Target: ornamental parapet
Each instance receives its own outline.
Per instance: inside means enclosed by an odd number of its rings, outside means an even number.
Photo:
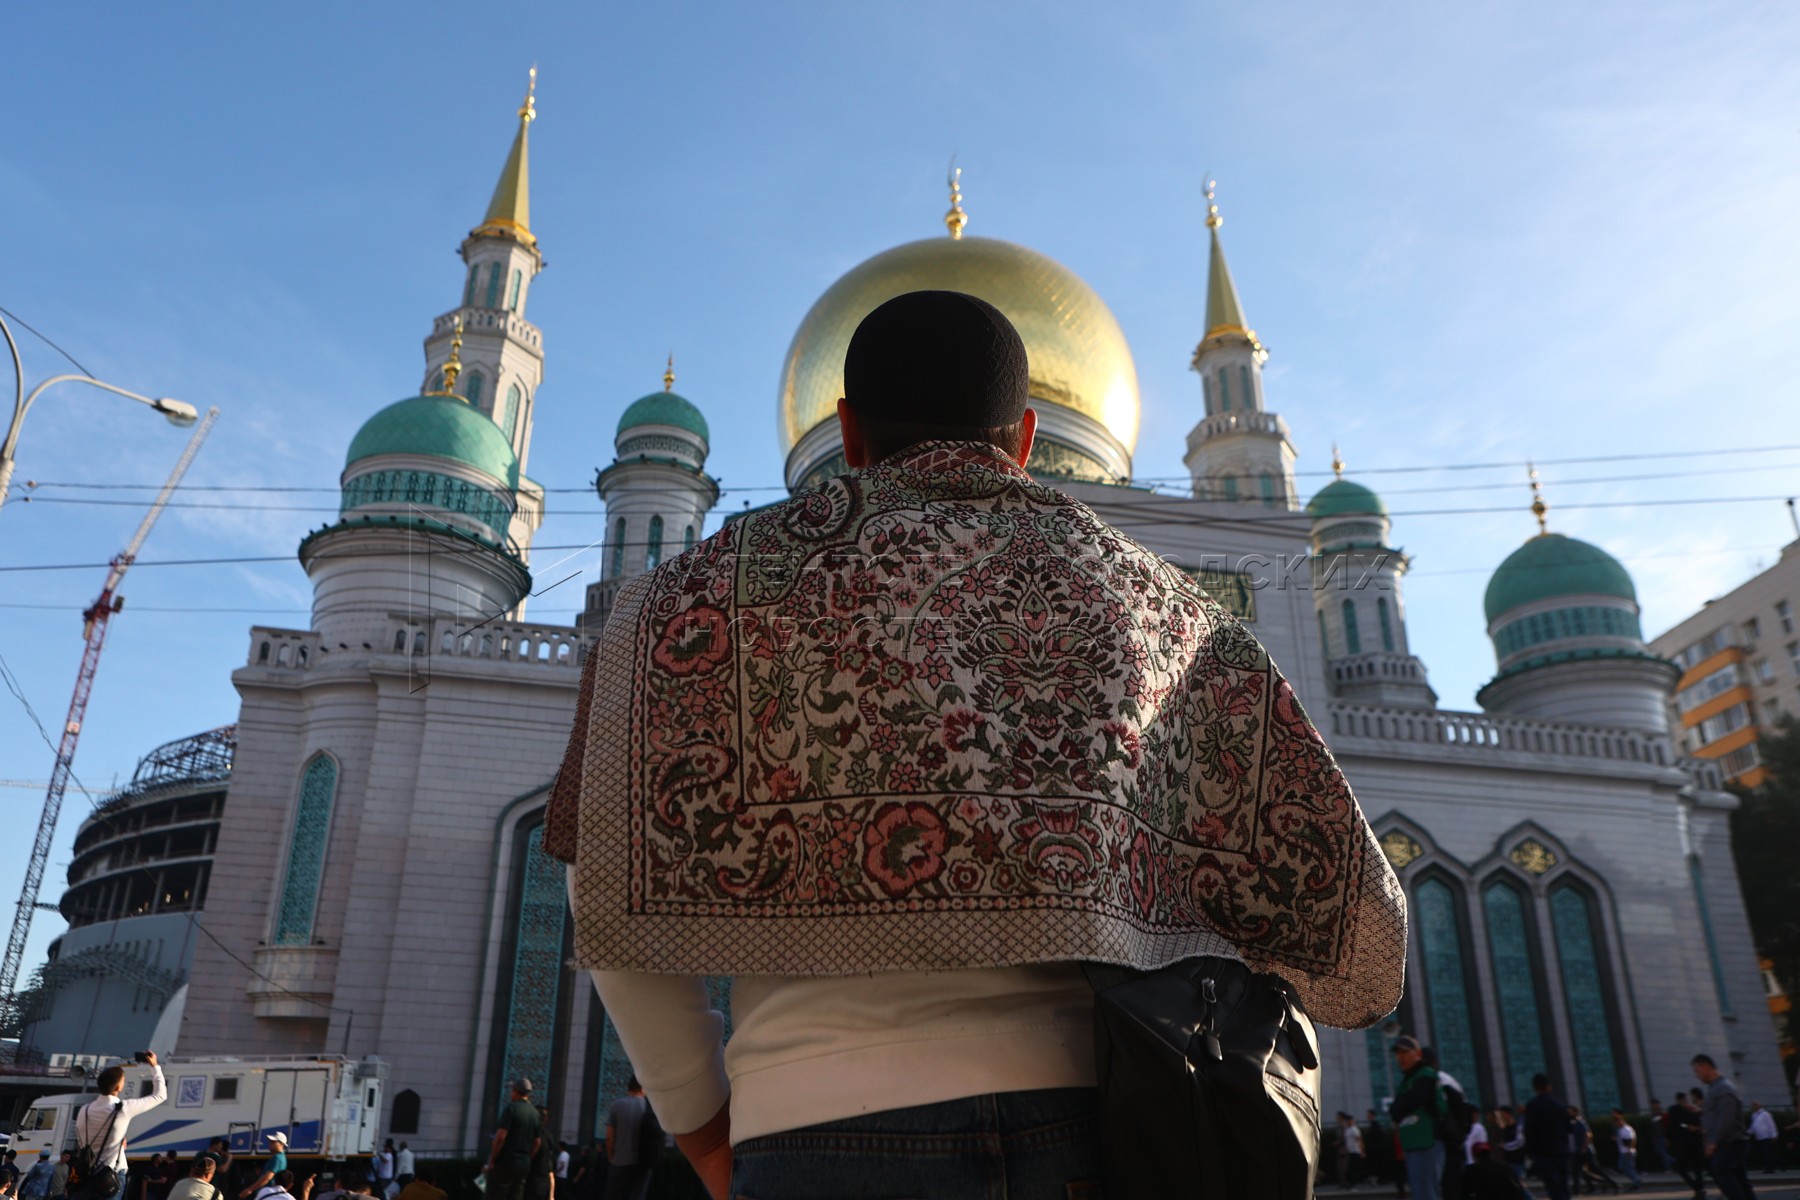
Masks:
[[[573,626],[496,620],[474,621],[457,617],[418,617],[390,613],[387,632],[381,641],[358,647],[365,654],[397,655],[415,658],[438,657],[505,662],[523,667],[572,672],[578,671],[591,637]],[[318,632],[252,627],[248,666],[281,671],[304,672],[326,664],[334,653],[346,658],[349,647],[327,648]]]
[[[438,316],[433,323],[433,336],[452,332],[457,318],[461,318],[463,332],[486,331],[499,332],[537,349],[541,349],[541,333],[536,326],[510,310],[466,307]]]
[[[1326,707],[1332,743],[1345,742],[1345,749],[1379,754],[1382,747],[1410,746],[1439,748],[1474,759],[1499,758],[1510,753],[1594,765],[1610,762],[1669,768],[1677,765],[1668,736],[1625,729],[1485,714],[1434,710],[1418,710],[1334,702]]]
[[[1210,439],[1230,434],[1249,433],[1277,436],[1285,440],[1291,440],[1289,427],[1279,414],[1258,411],[1221,413],[1202,418],[1188,434],[1187,443],[1190,450]]]
[[[1408,683],[1426,681],[1426,673],[1419,659],[1412,655],[1383,651],[1331,659],[1329,667],[1334,681],[1340,684],[1350,684],[1369,681],[1386,681]]]

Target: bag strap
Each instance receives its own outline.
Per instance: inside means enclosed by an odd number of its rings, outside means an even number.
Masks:
[[[122,1100],[114,1105],[108,1120],[103,1129],[101,1139],[97,1145],[89,1145],[87,1137],[81,1138],[80,1148],[89,1150],[98,1158],[110,1137],[110,1133],[123,1106]]]

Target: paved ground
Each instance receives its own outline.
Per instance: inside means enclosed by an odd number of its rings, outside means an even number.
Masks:
[[[1759,1200],[1800,1200],[1800,1173],[1790,1170],[1771,1175],[1754,1172],[1750,1177]],[[1636,1200],[1692,1200],[1692,1193],[1676,1176],[1652,1174],[1645,1177],[1645,1187],[1637,1193],[1629,1193]],[[1321,1196],[1384,1198],[1395,1195],[1389,1187],[1368,1185],[1353,1189],[1323,1183],[1317,1190]],[[1526,1187],[1540,1200],[1544,1193],[1529,1179]],[[1707,1193],[1709,1200],[1719,1200],[1716,1188],[1709,1186]]]

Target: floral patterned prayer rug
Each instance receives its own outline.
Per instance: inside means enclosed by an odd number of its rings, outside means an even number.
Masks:
[[[1257,640],[1186,576],[987,445],[937,441],[749,515],[625,587],[585,668],[576,725],[551,798],[545,846],[576,869],[578,965],[664,973],[808,975],[986,967],[1087,959],[1151,969],[1197,953],[1229,953],[1293,981],[1316,1021],[1352,1028],[1394,1009],[1404,972],[1405,904],[1396,879],[1322,738]]]

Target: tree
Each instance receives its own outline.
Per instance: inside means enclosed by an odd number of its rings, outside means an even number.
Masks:
[[[1800,996],[1800,723],[1785,715],[1774,733],[1763,736],[1759,748],[1768,775],[1753,789],[1734,788],[1742,803],[1731,819],[1733,854],[1758,955],[1772,962],[1775,977],[1790,998]],[[1793,1068],[1792,1046],[1800,1042],[1800,1015],[1791,1008],[1777,1019],[1785,1025],[1780,1031],[1789,1059],[1790,1079]]]

